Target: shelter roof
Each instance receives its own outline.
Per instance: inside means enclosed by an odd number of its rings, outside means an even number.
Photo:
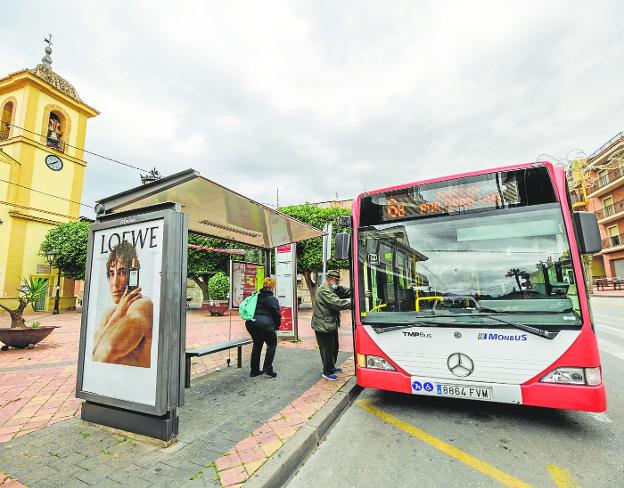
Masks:
[[[321,236],[323,232],[318,229],[250,199],[202,176],[195,170],[189,169],[181,172],[100,200],[96,202],[96,214],[113,214],[167,202],[175,202],[182,205],[182,211],[188,215],[189,231],[194,233],[269,249],[284,244],[301,241]]]

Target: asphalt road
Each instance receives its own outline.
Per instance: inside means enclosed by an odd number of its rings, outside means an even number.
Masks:
[[[324,441],[290,482],[289,488],[320,487],[501,487],[624,487],[624,298],[592,298],[593,313],[600,344],[604,380],[607,390],[608,409],[606,414],[595,414],[481,402],[405,395],[365,389],[357,401],[345,412]]]

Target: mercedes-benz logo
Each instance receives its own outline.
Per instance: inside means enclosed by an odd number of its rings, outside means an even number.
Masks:
[[[452,353],[447,359],[447,366],[451,373],[459,377],[466,377],[470,375],[474,370],[474,363],[472,359],[465,354],[461,353]]]

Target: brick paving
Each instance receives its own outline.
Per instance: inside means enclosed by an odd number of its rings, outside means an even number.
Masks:
[[[0,473],[0,486],[2,486],[2,488],[26,488],[25,486],[18,481],[1,472]]]
[[[215,467],[218,473],[222,487],[238,487],[243,483],[256,471],[291,437],[354,375],[354,362],[352,357],[341,364],[343,372],[338,374],[339,380],[331,382],[322,379],[265,423],[215,461]]]
[[[261,377],[249,378],[249,369],[227,368],[194,379],[191,387],[187,392],[186,405],[179,410],[180,430],[176,443],[165,449],[73,418],[13,439],[0,445],[0,470],[20,480],[23,485],[39,488],[128,486],[149,488],[179,486],[199,486],[222,487],[224,482],[230,485],[262,464],[267,453],[276,450],[283,441],[290,437],[320,402],[331,397],[334,383],[319,385],[320,359],[317,350],[278,348],[275,363],[278,378]],[[217,472],[217,461],[227,452],[236,452],[236,457],[242,464],[224,468],[222,460],[218,461],[223,473]],[[249,435],[254,437],[253,445],[244,445]],[[349,355],[341,353],[340,360],[345,361]],[[275,439],[262,434],[274,434]],[[271,428],[270,432],[264,430],[267,425]],[[232,451],[238,445],[240,449]]]
[[[594,287],[593,291],[591,294],[592,297],[602,297],[606,296],[613,297],[617,297],[624,298],[624,290],[603,289],[599,290],[595,287]]]
[[[75,398],[75,389],[80,323],[80,312],[64,312],[59,315],[36,313],[26,314],[27,323],[38,320],[44,325],[61,326],[33,349],[13,350],[0,352],[0,445],[30,433],[72,418],[79,414],[81,401]],[[187,314],[187,347],[194,347],[248,336],[243,321],[237,316],[227,317],[211,317],[204,312],[192,311]],[[269,435],[255,440],[255,432],[250,436],[257,445],[249,449],[239,449],[235,445],[231,454],[235,454],[242,463],[223,470],[222,482],[232,487],[237,479],[247,479],[266,459],[266,452],[278,447]],[[309,401],[298,399],[298,406],[289,405],[272,420],[275,426],[290,422],[296,422],[288,428],[274,434],[279,445],[313,414],[312,410],[327,393],[314,393],[326,382],[319,382],[320,386],[314,385]],[[279,348],[294,349],[316,349],[316,341],[310,326],[311,311],[301,311],[299,317],[299,333],[301,340],[297,342],[280,342]],[[230,356],[235,359],[235,351],[225,351],[221,353],[193,359],[191,374],[195,377],[213,371],[219,371]],[[350,326],[341,328],[340,343],[342,351],[352,351],[353,347]],[[0,484],[1,488],[24,486],[0,471]],[[0,314],[0,326],[8,326],[8,317]],[[350,324],[349,312],[344,312],[343,324]],[[331,382],[331,387],[339,388],[345,381]],[[302,401],[308,405],[302,411],[297,411]],[[244,355],[248,356],[250,349],[248,345],[244,350]]]
[[[12,349],[0,353],[0,443],[79,414],[81,400],[75,399],[75,391],[80,323],[80,312],[65,312],[58,315],[27,313],[27,323],[37,319],[44,325],[56,325],[61,326],[33,349]],[[187,328],[187,346],[191,347],[224,341],[228,338],[229,318],[217,317],[207,317],[199,313],[189,313]],[[229,353],[225,352],[201,358],[192,364],[192,374],[196,375],[215,369],[224,363]],[[244,325],[232,316],[233,320],[231,338],[243,337]],[[7,316],[0,316],[1,320]]]

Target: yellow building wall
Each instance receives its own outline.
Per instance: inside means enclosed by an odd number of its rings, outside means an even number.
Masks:
[[[12,219],[9,216],[10,207],[5,204],[0,204],[0,220],[3,222],[0,225],[0,297],[4,296],[2,286],[3,285],[7,269],[8,252],[10,241]],[[3,161],[0,154],[0,179],[9,181],[11,167],[8,163]],[[0,202],[7,202],[9,194],[9,185],[0,181]]]
[[[594,257],[592,260],[592,277],[605,277],[606,275],[604,263],[602,257]]]
[[[9,100],[14,102],[13,113],[13,124],[23,128],[25,123],[26,110],[25,106],[26,100],[26,93],[23,88],[19,89],[10,90],[0,95],[0,107],[4,106],[5,102]],[[22,131],[10,126],[8,137],[12,137],[16,134]]]
[[[14,102],[12,123],[33,132],[12,128],[8,138],[16,139],[1,142],[0,149],[18,163],[8,164],[0,153],[0,178],[14,182],[21,186],[0,184],[0,218],[4,223],[0,225],[0,301],[8,301],[13,306],[22,277],[33,275],[49,278],[50,283],[47,309],[53,307],[58,270],[53,269],[51,274],[37,274],[37,265],[47,265],[47,258],[38,255],[40,245],[49,229],[54,225],[79,218],[81,208],[78,203],[70,203],[67,199],[80,203],[86,165],[82,160],[84,147],[87,118],[97,113],[86,113],[73,103],[68,103],[61,95],[55,96],[56,91],[27,82],[20,84],[14,89],[6,89],[0,96],[0,108],[8,98]],[[66,147],[63,153],[46,146],[47,123],[51,110],[59,111],[65,120],[62,129],[64,142],[74,147]],[[61,309],[74,307],[74,280],[61,279]],[[52,171],[45,163],[45,157],[50,154],[58,156],[64,162],[61,171]],[[56,195],[63,198],[55,198],[49,195]],[[29,187],[39,191],[34,192]]]
[[[43,138],[26,132],[27,141],[6,145],[4,151],[22,164],[17,182],[24,187],[29,187],[53,195],[58,195],[77,202],[81,200],[85,166],[84,162],[76,160],[77,156],[82,156],[83,151],[68,147],[64,153],[45,147]],[[11,96],[17,99],[16,116],[27,113],[34,113],[34,116],[24,117],[24,125],[41,134],[45,134],[47,120],[52,109],[61,111],[68,121],[64,129],[64,136],[72,146],[83,147],[86,131],[86,117],[74,110],[62,107],[57,100],[44,93],[34,94],[32,87],[24,87],[17,95],[13,91]],[[80,214],[80,205],[23,189],[19,189],[17,203],[77,218]],[[53,171],[46,166],[45,157],[52,153],[63,160],[63,170]],[[28,93],[28,110],[24,110],[24,93]],[[1,96],[0,104],[8,97]]]

